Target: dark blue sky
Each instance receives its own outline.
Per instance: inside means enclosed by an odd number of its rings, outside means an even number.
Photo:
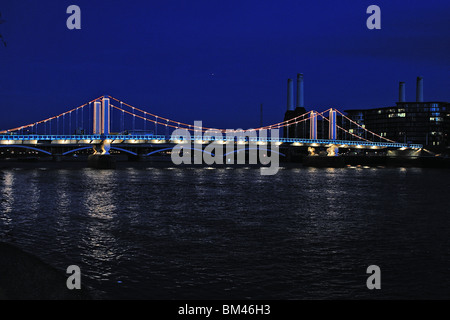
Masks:
[[[415,100],[415,78],[419,75],[424,77],[425,100],[450,101],[450,1],[424,0],[367,1],[363,0],[273,1],[197,1],[129,1],[71,0],[47,1],[1,0],[0,10],[6,23],[0,25],[0,32],[7,42],[7,48],[0,47],[0,87],[0,129],[33,122],[64,111],[106,93],[151,112],[189,123],[199,119],[210,127],[245,128],[259,126],[259,104],[264,102],[265,124],[281,121],[286,109],[286,79],[302,71],[305,76],[305,103],[308,109],[324,110],[331,106],[343,109],[393,105],[398,98],[398,81],[405,81],[407,100]],[[382,30],[366,29],[366,8],[372,4],[380,5],[382,13]],[[80,5],[82,15],[82,30],[66,29],[66,8],[72,4]]]

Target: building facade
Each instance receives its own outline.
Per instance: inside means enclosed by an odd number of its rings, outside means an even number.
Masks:
[[[385,138],[399,142],[408,143],[415,143],[430,147],[449,147],[450,117],[450,103],[444,102],[398,102],[395,107],[388,107],[369,109],[349,110],[345,111],[350,118],[367,129]],[[354,133],[359,135],[364,134],[360,131]]]
[[[395,106],[378,108],[346,110],[347,118],[337,115],[336,124],[340,127],[336,134],[336,139],[351,140],[362,138],[372,141],[382,140],[385,138],[396,142],[416,144],[421,144],[429,148],[441,149],[450,147],[450,102],[431,101],[425,102],[423,92],[423,77],[417,77],[416,88],[416,102],[406,102],[405,82],[399,82],[399,99]],[[288,104],[284,119],[285,121],[296,118],[307,112],[303,103],[303,74],[298,75],[298,93],[297,104],[294,109],[293,81],[288,79]],[[284,137],[310,138],[310,120],[303,121],[297,119],[284,129]],[[329,139],[328,121],[318,117],[317,122],[317,139]]]

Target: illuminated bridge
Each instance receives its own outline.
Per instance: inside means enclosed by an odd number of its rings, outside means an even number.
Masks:
[[[196,123],[192,125],[159,116],[135,107],[113,97],[105,95],[56,116],[0,132],[0,148],[7,148],[8,150],[27,149],[39,154],[53,156],[64,156],[88,151],[94,154],[109,154],[110,150],[120,153],[125,153],[137,156],[150,156],[164,151],[169,152],[177,144],[189,144],[190,149],[204,149],[204,145],[212,143],[227,145],[233,144],[240,145],[241,150],[248,150],[255,146],[260,149],[273,145],[279,146],[281,150],[293,149],[301,147],[307,148],[311,155],[317,150],[325,149],[329,155],[339,155],[338,149],[391,150],[407,150],[416,151],[422,149],[422,145],[401,143],[390,140],[366,129],[347,117],[336,109],[331,108],[323,112],[311,111],[291,119],[263,127],[247,130],[229,130],[204,127]],[[309,126],[309,138],[285,138],[277,136],[279,129],[296,127],[300,122]],[[327,123],[328,138],[324,140],[324,132],[318,131],[317,119]],[[351,128],[363,131],[364,135],[356,135]],[[338,114],[341,118],[340,127],[336,121]],[[345,136],[349,139],[339,140],[337,136]],[[321,132],[321,139],[317,138]]]

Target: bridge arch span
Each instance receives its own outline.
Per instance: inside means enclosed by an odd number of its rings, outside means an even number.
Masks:
[[[61,155],[66,155],[79,151],[88,149],[92,149],[94,147],[92,146],[86,146],[88,147],[83,147],[71,150],[64,153]],[[123,149],[124,148],[114,147],[110,147],[110,149],[115,150],[121,151],[123,152],[137,156],[138,154],[129,150]]]
[[[138,154],[129,150],[123,149],[124,148],[115,147],[111,146],[110,149],[115,150],[121,151],[132,155],[137,156]]]
[[[144,155],[146,156],[150,156],[150,155],[158,153],[164,151],[172,150],[174,148],[172,147],[168,148],[165,148],[153,151],[147,154]],[[189,148],[185,148],[187,149],[200,151],[204,153],[208,154],[212,156],[214,156],[214,154],[205,151],[201,149],[191,147]],[[184,147],[183,148],[184,150]]]
[[[62,156],[79,151],[88,149],[92,149],[94,147],[90,146],[88,147],[83,147],[71,150],[61,154],[64,155]]]
[[[282,153],[272,150],[271,150],[264,148],[246,148],[244,149],[237,149],[232,151],[225,154],[223,155],[225,156],[232,155],[230,154],[237,153],[242,151],[257,150],[270,151],[279,155],[286,157],[286,155]]]
[[[44,153],[45,154],[52,155],[52,153],[41,149],[29,146],[15,145],[0,145],[0,148],[19,148],[28,149]]]
[[[86,146],[88,147],[83,147],[71,150],[64,153],[61,155],[68,155],[68,154],[83,150],[90,149],[94,148],[92,147],[94,146]],[[115,150],[121,151],[123,152],[137,156],[138,154],[129,150],[123,149],[124,148],[114,147],[110,147],[110,149]]]

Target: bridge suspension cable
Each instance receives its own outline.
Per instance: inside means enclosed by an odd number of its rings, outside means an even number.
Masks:
[[[204,132],[208,130],[215,130],[222,133],[226,133],[226,129],[222,129],[192,125],[157,115],[135,107],[114,97],[108,95],[99,97],[77,107],[52,117],[26,125],[6,130],[0,131],[0,135],[17,131],[23,134],[25,129],[31,129],[31,132],[38,134],[39,129],[45,133],[52,134],[52,120],[56,121],[56,131],[59,135],[61,127],[63,135],[67,128],[72,135],[72,119],[75,117],[74,125],[77,131],[79,128],[79,116],[81,113],[81,127],[85,133],[84,125],[85,107],[88,107],[88,128],[92,128],[94,120],[92,104],[102,100],[102,98],[108,98],[120,103],[120,107],[110,103],[111,110],[118,110],[121,114],[113,118],[113,111],[110,115],[111,127],[112,129],[113,119],[117,119],[121,132],[126,131],[125,122],[125,115],[132,115],[132,128],[134,132],[136,129],[136,120],[140,119],[144,121],[144,131],[147,130],[147,122],[154,123],[154,134],[158,134],[158,125],[164,126],[167,136],[168,132],[168,128],[179,129],[185,129],[189,131],[195,131],[200,130]],[[335,124],[336,128],[357,139],[371,142],[367,139],[367,133],[372,135],[373,139],[377,137],[381,140],[393,143],[396,142],[386,138],[367,129],[338,110],[330,108],[322,112],[311,111],[283,121],[249,130],[256,131],[271,129],[279,129],[292,126],[296,126],[300,123],[311,121],[314,117],[318,118],[320,116],[322,120],[322,135],[324,135],[323,124],[325,120],[330,124],[330,120],[324,114],[330,115],[331,110],[336,111],[342,118],[342,126]],[[349,122],[349,126],[354,125],[365,132],[366,139],[350,130],[344,129],[344,120]],[[124,109],[126,108],[132,109],[130,111]],[[65,125],[68,120],[68,126]],[[43,124],[43,126],[38,125]]]
[[[336,124],[336,127],[349,134],[361,140],[365,141],[370,142],[370,140],[368,140],[357,135],[347,130]],[[331,108],[321,113],[318,113],[317,116],[320,116],[329,123],[330,121],[326,116],[325,118],[324,113],[328,112],[332,109]],[[334,108],[333,110],[335,110]]]
[[[201,130],[203,132],[210,130],[216,130],[225,133],[227,129],[220,129],[205,127],[201,127],[187,124],[173,120],[151,114],[136,108],[132,109],[144,113],[143,116],[136,114],[131,111],[125,110],[112,104],[111,103],[111,107],[120,111],[124,114],[125,113],[130,115],[134,118],[138,118],[155,124],[155,134],[157,131],[157,125],[162,125],[166,127],[170,127],[176,129],[185,129],[189,131]],[[278,128],[278,129],[283,127],[300,123],[309,120],[309,118],[306,118],[299,120],[302,116],[303,118],[311,112],[308,112],[297,117],[275,124],[259,128],[251,129],[252,131],[260,130]],[[155,120],[146,117],[150,114],[155,117]],[[158,119],[162,119],[166,121],[164,122],[158,121]],[[133,126],[134,129],[134,123]]]
[[[35,125],[47,122],[55,119],[59,120],[59,117],[63,117],[68,114],[70,114],[74,111],[84,108],[87,105],[102,98],[103,97],[98,97],[98,98],[91,100],[91,101],[72,109],[55,116],[36,122],[26,125],[6,130],[0,131],[0,134],[3,134],[11,132],[18,131],[25,129],[34,127]]]
[[[373,135],[392,143],[395,143],[395,141],[388,139],[369,130],[359,124],[347,116],[343,114],[343,113],[336,109],[337,112],[343,117],[356,125],[360,128],[361,128],[366,131],[372,134]]]
[[[126,113],[135,115],[135,116],[145,121],[149,121],[155,124],[163,125],[166,127],[180,128],[192,131],[201,129],[202,131],[213,130],[217,130],[223,133],[226,132],[226,129],[221,129],[209,127],[201,127],[184,123],[179,121],[174,120],[157,115],[143,110],[139,108],[135,107],[112,96],[107,96],[111,99],[121,104],[121,108],[115,106],[113,107]],[[266,126],[256,128],[251,130],[263,130],[267,129],[280,128],[308,120],[308,118],[304,118],[312,112],[310,111],[298,116],[281,122]],[[123,109],[123,105],[133,110],[131,113]],[[144,114],[144,117],[135,114],[135,111],[139,112]],[[148,120],[147,116],[155,117],[155,120],[149,119]],[[166,123],[158,121],[158,118],[167,122]],[[156,126],[155,133],[157,129]]]

